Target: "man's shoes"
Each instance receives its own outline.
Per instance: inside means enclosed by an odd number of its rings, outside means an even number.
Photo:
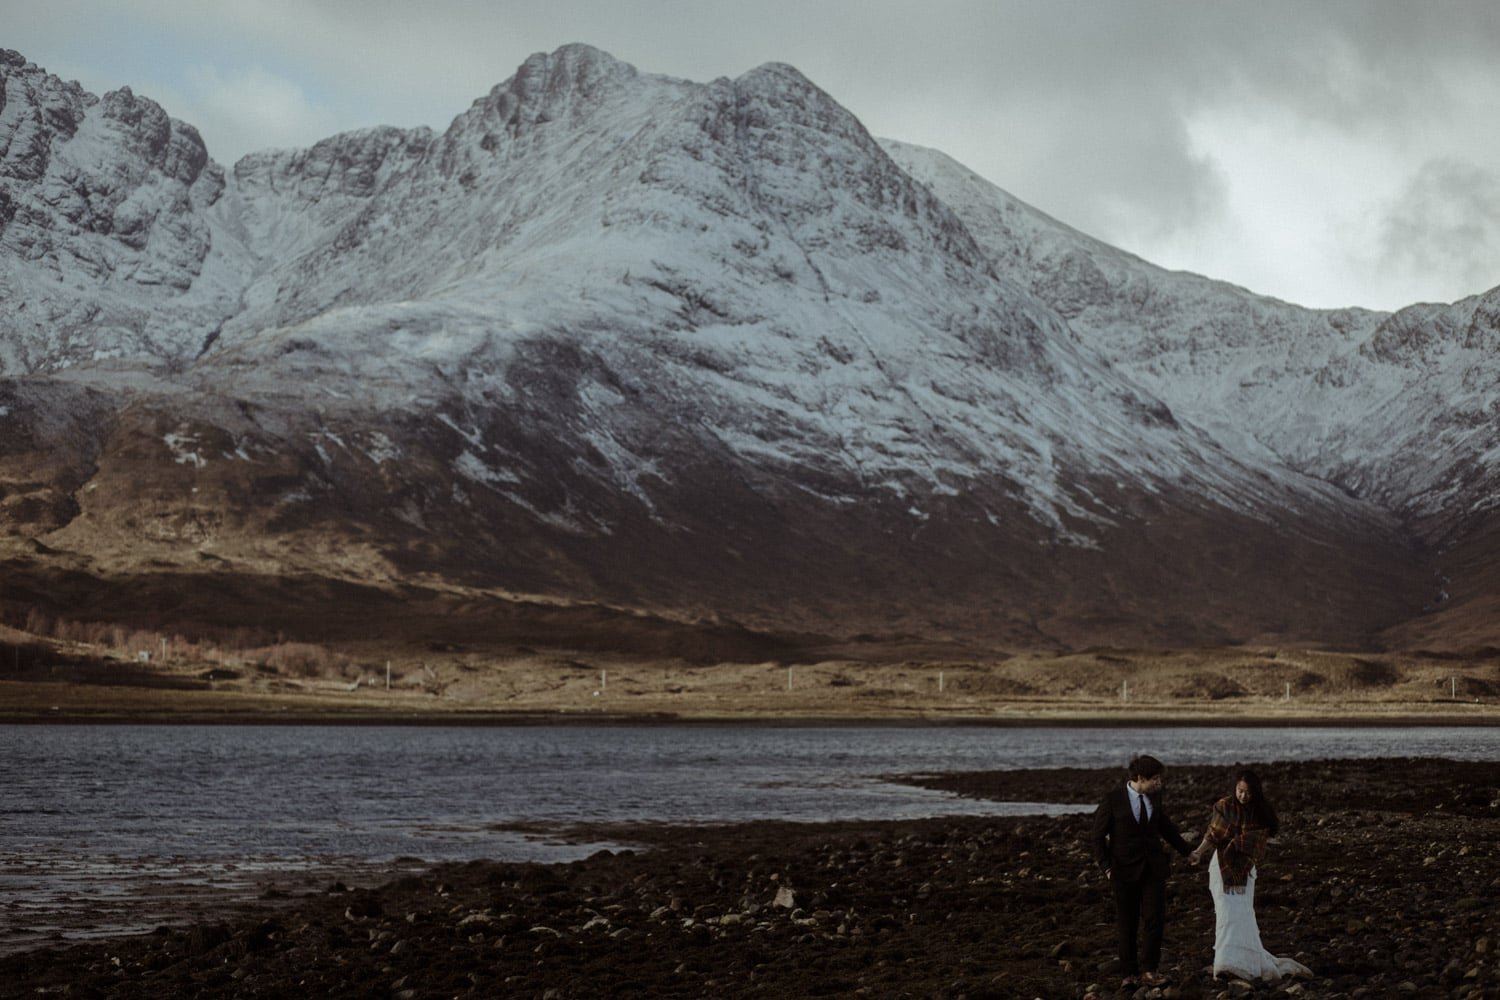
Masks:
[[[1140,978],[1140,982],[1147,987],[1158,987],[1166,985],[1170,981],[1168,977],[1153,971],[1149,971],[1142,974]]]
[[[1121,981],[1120,990],[1135,990],[1141,981],[1135,975],[1128,975]]]

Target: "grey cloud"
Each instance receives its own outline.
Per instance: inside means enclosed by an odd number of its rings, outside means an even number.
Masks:
[[[1399,273],[1449,275],[1454,287],[1465,293],[1500,285],[1500,174],[1473,164],[1444,159],[1426,163],[1390,208],[1380,227],[1380,264]]]

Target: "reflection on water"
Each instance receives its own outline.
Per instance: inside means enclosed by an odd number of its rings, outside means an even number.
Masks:
[[[181,914],[198,889],[207,895],[264,892],[266,873],[325,873],[342,864],[351,872],[433,859],[559,860],[587,855],[604,844],[567,844],[544,832],[577,823],[880,819],[1055,812],[1078,807],[980,802],[880,780],[879,775],[1027,767],[1120,765],[1136,752],[1151,751],[1171,764],[1351,757],[1426,756],[1500,760],[1500,728],[1001,728],[981,727],[656,725],[486,727],[138,726],[0,726],[0,910],[8,927],[0,951],[32,938],[67,901],[140,900],[162,892],[165,912]],[[100,918],[101,933],[119,931],[122,919]],[[156,921],[160,913],[141,906],[135,916]]]

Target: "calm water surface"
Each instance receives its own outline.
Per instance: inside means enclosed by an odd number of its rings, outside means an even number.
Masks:
[[[617,821],[709,822],[769,819],[808,821],[1048,811],[1043,806],[977,802],[880,780],[888,774],[1024,767],[1119,765],[1134,752],[1147,749],[1174,764],[1330,757],[1429,756],[1500,760],[1500,728],[1284,729],[1169,728],[808,727],[627,725],[507,727],[0,726],[0,854],[59,850],[83,856],[282,857],[329,856],[444,859],[528,855],[530,841],[502,828],[509,824],[562,824]]]
[[[219,884],[258,869],[310,869],[329,863],[378,864],[397,859],[562,860],[614,845],[572,843],[534,831],[580,823],[645,821],[691,823],[771,819],[803,821],[1057,812],[1078,808],[1034,803],[984,803],[888,782],[883,775],[1021,767],[1118,766],[1136,752],[1149,751],[1174,764],[1350,757],[1431,756],[1500,761],[1500,728],[1058,728],[651,725],[497,727],[149,726],[0,726],[0,917],[15,936],[21,923],[40,919],[49,902],[131,896],[141,879]]]

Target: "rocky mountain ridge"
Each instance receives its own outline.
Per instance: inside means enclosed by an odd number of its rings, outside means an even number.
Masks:
[[[0,114],[0,515],[21,569],[64,568],[99,581],[161,576],[243,582],[298,574],[400,586],[417,582],[606,604],[685,620],[732,618],[766,630],[914,635],[986,645],[1234,641],[1262,637],[1377,645],[1414,620],[1432,624],[1447,552],[1491,525],[1495,311],[1489,297],[1396,313],[1308,311],[1191,275],[1169,274],[1053,222],[934,152],[880,140],[793,68],[775,64],[705,85],[644,74],[586,45],[533,57],[442,132],[380,128],[333,137],[307,150],[254,154],[223,172],[191,129],[125,90],[97,99],[6,53]],[[1471,612],[1494,594],[1477,568],[1462,577]]]

